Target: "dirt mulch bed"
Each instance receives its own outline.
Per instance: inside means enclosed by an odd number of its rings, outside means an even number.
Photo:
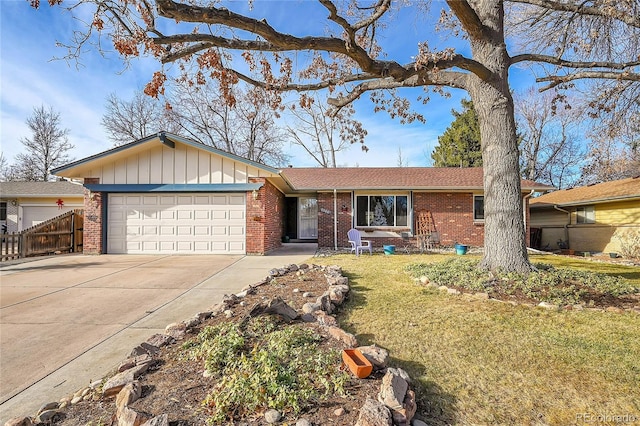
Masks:
[[[137,411],[154,416],[167,413],[171,426],[206,425],[207,416],[201,404],[215,383],[213,377],[203,378],[204,366],[202,362],[185,360],[181,355],[181,344],[198,333],[202,328],[226,321],[240,321],[256,303],[273,298],[280,297],[299,312],[305,302],[313,302],[328,289],[327,280],[322,271],[310,268],[304,275],[288,274],[276,278],[275,282],[258,287],[256,293],[245,297],[242,305],[238,304],[233,307],[233,317],[228,318],[222,313],[205,321],[199,326],[191,330],[183,340],[162,348],[156,357],[152,367],[138,379],[142,385],[142,397],[129,406]],[[382,374],[376,372],[366,379],[352,379],[346,388],[348,397],[335,396],[294,417],[285,415],[281,421],[293,425],[298,418],[306,418],[314,425],[354,425],[367,396],[375,396],[379,390]],[[115,408],[114,398],[80,402],[65,409],[63,418],[54,425],[112,425]],[[316,323],[306,323],[296,319],[295,323],[311,328],[324,337],[320,344],[326,348],[345,349],[342,344],[328,336],[325,328]],[[246,418],[240,419],[234,424],[267,425],[262,412],[257,412]],[[338,416],[334,411],[343,407],[344,413]],[[302,297],[305,292],[313,293],[313,297]]]

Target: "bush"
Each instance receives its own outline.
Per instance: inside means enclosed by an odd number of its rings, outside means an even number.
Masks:
[[[614,238],[618,240],[620,244],[620,254],[624,257],[634,259],[640,259],[640,229],[627,229],[625,230],[617,230],[614,234]]]

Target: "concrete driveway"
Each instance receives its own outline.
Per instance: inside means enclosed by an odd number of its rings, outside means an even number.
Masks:
[[[180,256],[118,255],[87,256],[79,255],[61,256],[0,268],[0,425],[13,416],[32,415],[43,403],[57,400],[102,377],[125,357],[133,347],[157,332],[162,332],[167,324],[185,319],[218,303],[225,294],[233,293],[265,276],[271,268],[304,261],[313,255],[316,245],[291,245],[272,256],[234,256],[198,255]]]

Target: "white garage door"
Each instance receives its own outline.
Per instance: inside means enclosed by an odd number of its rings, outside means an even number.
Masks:
[[[81,206],[72,207],[70,206],[64,206],[60,208],[57,206],[36,206],[22,205],[22,225],[21,229],[25,229],[33,226],[52,218],[56,217],[76,208],[81,208]]]
[[[199,254],[203,253],[220,254],[245,254],[246,209],[244,193],[219,194],[198,194],[109,194],[108,204],[107,253],[156,254]]]

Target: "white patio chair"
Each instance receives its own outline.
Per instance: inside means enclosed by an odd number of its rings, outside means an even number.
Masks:
[[[350,229],[348,232],[348,238],[351,245],[351,252],[355,252],[358,257],[361,254],[363,249],[367,249],[371,256],[372,252],[372,246],[370,240],[362,240],[360,232],[356,229]]]

